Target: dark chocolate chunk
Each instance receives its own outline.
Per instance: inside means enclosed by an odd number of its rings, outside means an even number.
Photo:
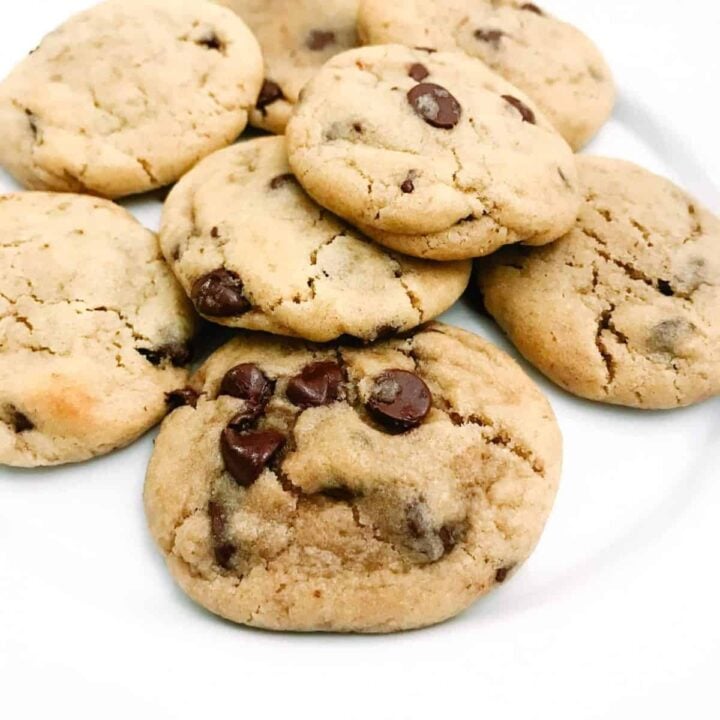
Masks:
[[[225,569],[229,569],[231,559],[236,550],[235,546],[226,539],[227,518],[225,509],[220,502],[211,500],[208,504],[208,513],[210,521],[211,533],[216,563]]]
[[[477,29],[474,33],[475,38],[483,42],[491,44],[495,47],[499,47],[501,41],[505,34],[503,31],[492,29]]]
[[[237,273],[220,268],[198,278],[193,285],[191,295],[198,311],[206,315],[216,317],[225,317],[242,314],[250,309],[250,304],[243,294],[243,284]]]
[[[180,367],[188,364],[192,359],[193,353],[192,349],[188,344],[178,343],[169,343],[153,349],[149,348],[138,348],[137,352],[146,358],[152,364],[157,366],[169,360],[173,366]]]
[[[410,66],[408,73],[409,77],[410,77],[417,82],[421,82],[428,77],[430,73],[426,66],[420,63],[415,63]]]
[[[526,105],[522,101],[515,97],[510,95],[502,95],[502,98],[516,109],[517,109],[521,116],[523,121],[528,123],[535,124],[536,120],[534,112]]]
[[[257,365],[250,363],[244,363],[231,368],[225,375],[221,383],[220,390],[220,395],[229,395],[244,400],[250,405],[262,411],[273,393],[274,384],[260,369]]]
[[[274,81],[266,79],[263,83],[256,104],[256,108],[265,114],[265,108],[269,105],[284,98],[284,95],[279,85]]]
[[[254,483],[268,464],[285,443],[285,439],[282,434],[274,430],[261,430],[246,432],[239,431],[231,427],[227,427],[223,430],[220,443],[223,460],[226,469],[237,483],[244,487],[249,487]]]
[[[513,566],[508,567],[504,567],[497,569],[495,575],[495,579],[497,583],[503,583],[507,578],[510,572],[513,568]]]
[[[434,83],[420,83],[411,89],[407,94],[408,101],[416,112],[425,122],[434,127],[442,129],[451,129],[457,125],[461,116],[461,106],[448,90]]]
[[[306,45],[310,50],[317,51],[324,50],[327,46],[336,43],[336,36],[334,32],[314,29],[309,34],[306,41]]]
[[[277,189],[291,183],[295,182],[295,176],[291,173],[287,173],[276,176],[270,182],[270,189]]]
[[[658,283],[658,289],[660,293],[666,296],[670,297],[674,295],[674,292],[670,283],[665,280],[659,279],[657,285]]]
[[[195,408],[199,397],[199,393],[191,387],[185,387],[166,393],[166,403],[170,411],[171,411],[183,406],[189,406]]]
[[[432,400],[431,392],[423,380],[415,374],[406,370],[392,369],[384,372],[375,378],[374,386],[367,404],[368,409],[378,422],[394,430],[407,431],[419,425],[425,418],[430,411]]]
[[[223,52],[225,45],[214,31],[210,30],[202,37],[196,41],[196,44],[200,45],[208,49]]]
[[[341,385],[343,381],[343,376],[341,368],[336,362],[328,361],[322,361],[310,364],[303,368],[300,374],[290,380],[287,387],[286,394],[291,403],[299,407],[305,408],[330,404],[339,399]]]
[[[403,182],[400,187],[402,192],[406,194],[409,194],[413,192],[415,188],[413,180],[414,178],[409,174],[407,178]]]
[[[17,434],[32,430],[36,427],[31,420],[26,415],[15,408],[12,408],[11,415],[11,422],[14,430]]]
[[[220,233],[219,232],[219,227],[215,226],[211,228],[211,238],[215,239],[219,238]]]

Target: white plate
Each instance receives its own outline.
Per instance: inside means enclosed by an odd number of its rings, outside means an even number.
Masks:
[[[549,717],[577,720],[642,717],[718,718],[720,709],[715,686],[720,660],[720,585],[717,554],[720,543],[720,399],[680,412],[644,413],[582,402],[558,390],[527,367],[551,398],[566,437],[566,466],[556,508],[538,550],[516,578],[456,620],[429,630],[387,637],[280,635],[238,628],[201,611],[175,589],[145,530],[140,499],[144,472],[151,449],[150,436],[122,452],[82,465],[38,472],[0,470],[0,718],[123,718],[152,710],[155,718],[226,717],[328,718]],[[720,23],[719,5],[700,0],[678,3],[659,0],[606,0],[603,4],[556,0],[545,5],[590,31],[609,56],[621,89],[616,115],[589,150],[635,160],[682,183],[718,212],[720,203],[710,178],[719,168],[716,31]],[[23,0],[0,8],[0,72],[4,72],[70,11],[90,5],[80,0]],[[514,354],[502,335],[466,303],[460,303],[444,319],[488,336]],[[150,227],[157,227],[160,205],[146,200],[127,203]],[[0,190],[15,188],[3,175]]]

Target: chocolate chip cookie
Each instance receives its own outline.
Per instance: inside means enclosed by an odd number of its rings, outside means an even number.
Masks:
[[[568,145],[524,95],[477,60],[458,53],[432,53],[394,45],[360,48],[333,57],[306,87],[286,130],[290,164],[303,187],[322,205],[354,223],[379,242],[412,255],[443,260],[480,256],[508,243],[544,244],[558,238],[572,226],[580,200],[574,158]]]
[[[569,392],[595,400],[642,408],[669,408],[688,405],[720,393],[720,220],[669,181],[624,161],[580,156],[578,160],[585,199],[576,227],[564,238],[545,249],[505,249],[477,264],[485,305],[520,351],[536,366]]]
[[[611,73],[600,52],[588,37],[574,27],[551,16],[537,5],[516,0],[445,0],[441,3],[431,0],[361,0],[358,23],[360,36],[366,44],[400,43],[451,51],[462,51],[479,59],[530,96],[575,150],[586,144],[608,118],[614,105],[615,91]]]
[[[202,0],[109,0],[75,16],[51,34],[0,84],[0,163],[28,188],[78,192],[115,197],[141,192],[173,183],[205,155],[232,142],[246,126],[249,108],[254,105],[262,82],[263,71],[259,45],[245,25],[232,11]]]
[[[127,444],[157,422],[165,414],[166,394],[184,383],[191,352],[189,343],[194,327],[194,314],[163,260],[154,234],[143,228],[129,213],[108,201],[84,196],[35,192],[0,196],[0,443],[0,464],[20,466],[51,465],[82,460]]]
[[[330,57],[358,45],[356,27],[358,0],[294,0],[290,3],[286,0],[219,0],[220,4],[227,6],[239,14],[256,36],[261,45],[265,64],[265,79],[255,107],[250,113],[250,123],[256,127],[282,134],[290,114],[303,86]]]
[[[498,584],[529,556],[541,533],[555,495],[561,464],[561,437],[548,402],[512,360],[477,335],[439,324],[433,324],[409,338],[388,340],[369,347],[315,346],[258,334],[239,336],[214,354],[184,390],[185,403],[164,420],[150,465],[145,488],[145,505],[150,528],[176,581],[196,602],[232,621],[277,630],[384,632],[430,625],[455,615]]]
[[[213,322],[288,335],[295,335],[316,341],[329,341],[344,334],[367,340],[407,330],[433,318],[451,306],[463,292],[469,280],[471,262],[437,263],[397,255],[379,246],[319,206],[301,188],[288,168],[284,137],[267,137],[240,143],[206,158],[173,189],[165,205],[160,241],[165,255],[199,312]]]

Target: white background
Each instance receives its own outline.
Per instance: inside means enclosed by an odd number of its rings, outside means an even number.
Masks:
[[[700,720],[720,717],[717,680],[720,663],[720,400],[672,413],[643,413],[596,405],[571,398],[537,377],[550,396],[566,436],[566,468],[556,508],[538,550],[516,578],[456,620],[435,628],[393,636],[371,637],[272,634],[233,626],[200,610],[175,589],[145,530],[141,499],[144,470],[151,450],[150,437],[112,456],[75,467],[31,472],[0,470],[0,717],[15,720],[30,718],[127,718],[142,713],[157,719],[201,717],[398,719],[472,717],[605,719],[685,717]],[[605,51],[621,88],[616,116],[590,150],[627,157],[674,177],[719,212],[720,203],[710,180],[720,169],[718,78],[720,6],[709,0],[605,0],[601,2],[547,0],[545,6],[587,30]],[[68,13],[91,4],[80,0],[2,0],[0,11],[0,73],[4,73]],[[448,318],[508,345],[469,305],[460,304]],[[156,226],[159,207],[150,200],[128,203],[149,226]],[[13,189],[13,183],[2,175],[0,189]]]

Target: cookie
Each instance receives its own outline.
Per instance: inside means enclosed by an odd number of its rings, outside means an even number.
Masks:
[[[0,163],[28,188],[88,193],[115,198],[172,184],[205,155],[232,142],[246,126],[249,109],[255,102],[262,83],[263,69],[259,46],[245,24],[231,11],[202,0],[110,0],[75,16],[51,34],[0,84]]]
[[[178,183],[166,200],[160,242],[167,259],[200,313],[213,322],[321,341],[333,340],[344,334],[366,340],[411,329],[448,309],[466,289],[471,269],[470,262],[437,263],[396,255],[378,246],[309,199],[289,171],[283,137],[267,137],[240,143],[208,157]]]
[[[566,143],[525,96],[477,60],[458,53],[431,53],[395,45],[358,48],[332,58],[305,88],[287,127],[289,162],[299,181],[320,204],[359,226],[380,243],[387,241],[387,233],[411,236],[402,244],[402,252],[434,259],[465,258],[480,255],[501,244],[519,241],[542,245],[565,233],[572,226],[580,200],[573,154]],[[439,242],[431,244],[411,237],[434,233]]]
[[[356,26],[358,0],[294,0],[290,3],[285,0],[219,0],[220,4],[227,6],[239,14],[255,34],[261,46],[265,63],[265,81],[256,105],[250,114],[250,123],[254,126],[275,133],[282,134],[294,105],[302,88],[327,60],[338,53],[358,45]]]
[[[192,402],[174,411],[164,422],[148,470],[144,501],[150,529],[176,581],[196,602],[232,621],[279,630],[386,632],[429,625],[453,616],[503,581],[529,556],[541,533],[555,495],[561,465],[561,437],[547,400],[512,360],[485,340],[459,329],[433,323],[410,338],[388,340],[370,347],[318,346],[256,334],[238,337],[215,353],[191,382]]]
[[[688,405],[720,393],[720,221],[672,183],[632,164],[618,160],[580,156],[578,162],[586,199],[575,228],[565,237],[547,248],[524,250],[508,248],[478,264],[479,281],[486,308],[528,360],[566,390],[589,399],[641,408],[669,408]]]
[[[158,422],[165,413],[166,393],[184,384],[195,315],[163,260],[154,234],[142,227],[129,213],[108,201],[87,196],[33,192],[0,196],[0,365],[0,464],[29,467],[80,461],[127,444]]]
[[[576,150],[585,145],[610,116],[614,105],[615,90],[611,72],[601,54],[591,40],[576,28],[551,16],[535,4],[512,0],[449,0],[439,3],[434,0],[361,0],[358,22],[360,36],[366,44],[400,43],[450,51],[461,51],[478,58],[529,96]]]

